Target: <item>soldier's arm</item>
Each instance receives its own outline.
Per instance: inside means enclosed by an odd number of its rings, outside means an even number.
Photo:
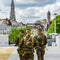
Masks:
[[[25,47],[29,48],[33,48],[33,39],[34,38],[30,37],[31,40],[26,42],[26,43]]]
[[[47,39],[45,35],[42,36],[43,44],[41,44],[43,48],[46,47],[47,41]]]
[[[16,45],[14,46],[18,46],[19,41],[19,37],[18,37],[15,42],[16,42]]]
[[[42,50],[41,49],[41,46],[40,48],[39,43],[36,36],[34,38],[34,48],[38,51]]]
[[[44,35],[45,43],[44,45],[48,44],[47,43],[47,37],[45,36]]]
[[[19,46],[20,48],[23,47],[24,43],[24,39],[21,39],[19,42]]]
[[[39,46],[39,43],[37,39],[36,40],[36,36],[33,38],[34,42],[34,47]]]

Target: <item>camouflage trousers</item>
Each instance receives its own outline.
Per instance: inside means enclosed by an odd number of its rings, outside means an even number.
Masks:
[[[24,60],[25,59],[23,55],[23,50],[17,49],[19,56],[20,60]]]
[[[19,54],[20,60],[25,60],[25,57],[23,55]]]
[[[44,60],[44,56],[45,52],[44,48],[38,52],[36,51],[38,59],[39,60]]]
[[[34,55],[32,54],[25,54],[24,57],[25,59],[23,60],[34,60]]]
[[[34,60],[34,55],[32,51],[28,51],[18,50],[19,55],[20,59],[21,60]],[[24,53],[24,54],[23,55],[23,53]]]

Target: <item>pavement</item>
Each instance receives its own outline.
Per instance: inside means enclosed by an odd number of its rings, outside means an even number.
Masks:
[[[47,47],[48,51],[47,49],[45,55],[45,60],[60,60],[60,47]]]
[[[9,47],[10,48],[6,47],[2,48],[4,47],[0,47],[0,60],[5,60],[9,59],[9,57],[12,53],[14,49]]]
[[[20,60],[19,57],[17,50],[18,47],[0,47],[0,60]],[[60,60],[60,47],[47,47],[46,50],[45,57],[44,55],[44,60]],[[37,60],[37,57],[36,52],[35,50],[34,56],[34,60]]]

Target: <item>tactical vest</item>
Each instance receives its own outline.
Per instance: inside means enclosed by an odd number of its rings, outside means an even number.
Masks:
[[[24,42],[25,48],[29,49],[33,48],[33,41],[31,35],[28,39],[28,37],[25,37]]]
[[[41,35],[37,36],[36,35],[36,39],[38,42],[39,46],[43,47],[44,46],[46,45],[47,41],[46,36],[44,35],[39,36]]]
[[[33,45],[33,40],[31,36],[29,38],[25,37],[24,40],[24,54],[33,54],[34,50]]]

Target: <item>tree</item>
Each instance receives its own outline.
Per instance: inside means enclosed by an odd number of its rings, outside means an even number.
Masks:
[[[26,35],[26,30],[29,29],[31,30],[31,27],[27,26],[23,28],[12,28],[10,33],[9,36],[9,40],[11,43],[15,43],[17,38],[20,36],[19,33],[22,29],[23,30],[25,35]]]
[[[59,15],[57,16],[56,17],[56,21],[57,19],[56,24],[56,26],[57,30],[56,28],[57,33],[60,33],[60,15]]]
[[[49,33],[54,33],[54,19],[53,19],[49,29],[48,32]]]
[[[15,43],[16,39],[19,35],[19,33],[20,29],[18,28],[12,28],[10,33],[9,36],[9,41],[13,43],[14,41]]]
[[[56,18],[56,33],[60,33],[60,15],[57,15]],[[54,33],[54,19],[53,19],[49,29],[48,32],[49,33]]]

